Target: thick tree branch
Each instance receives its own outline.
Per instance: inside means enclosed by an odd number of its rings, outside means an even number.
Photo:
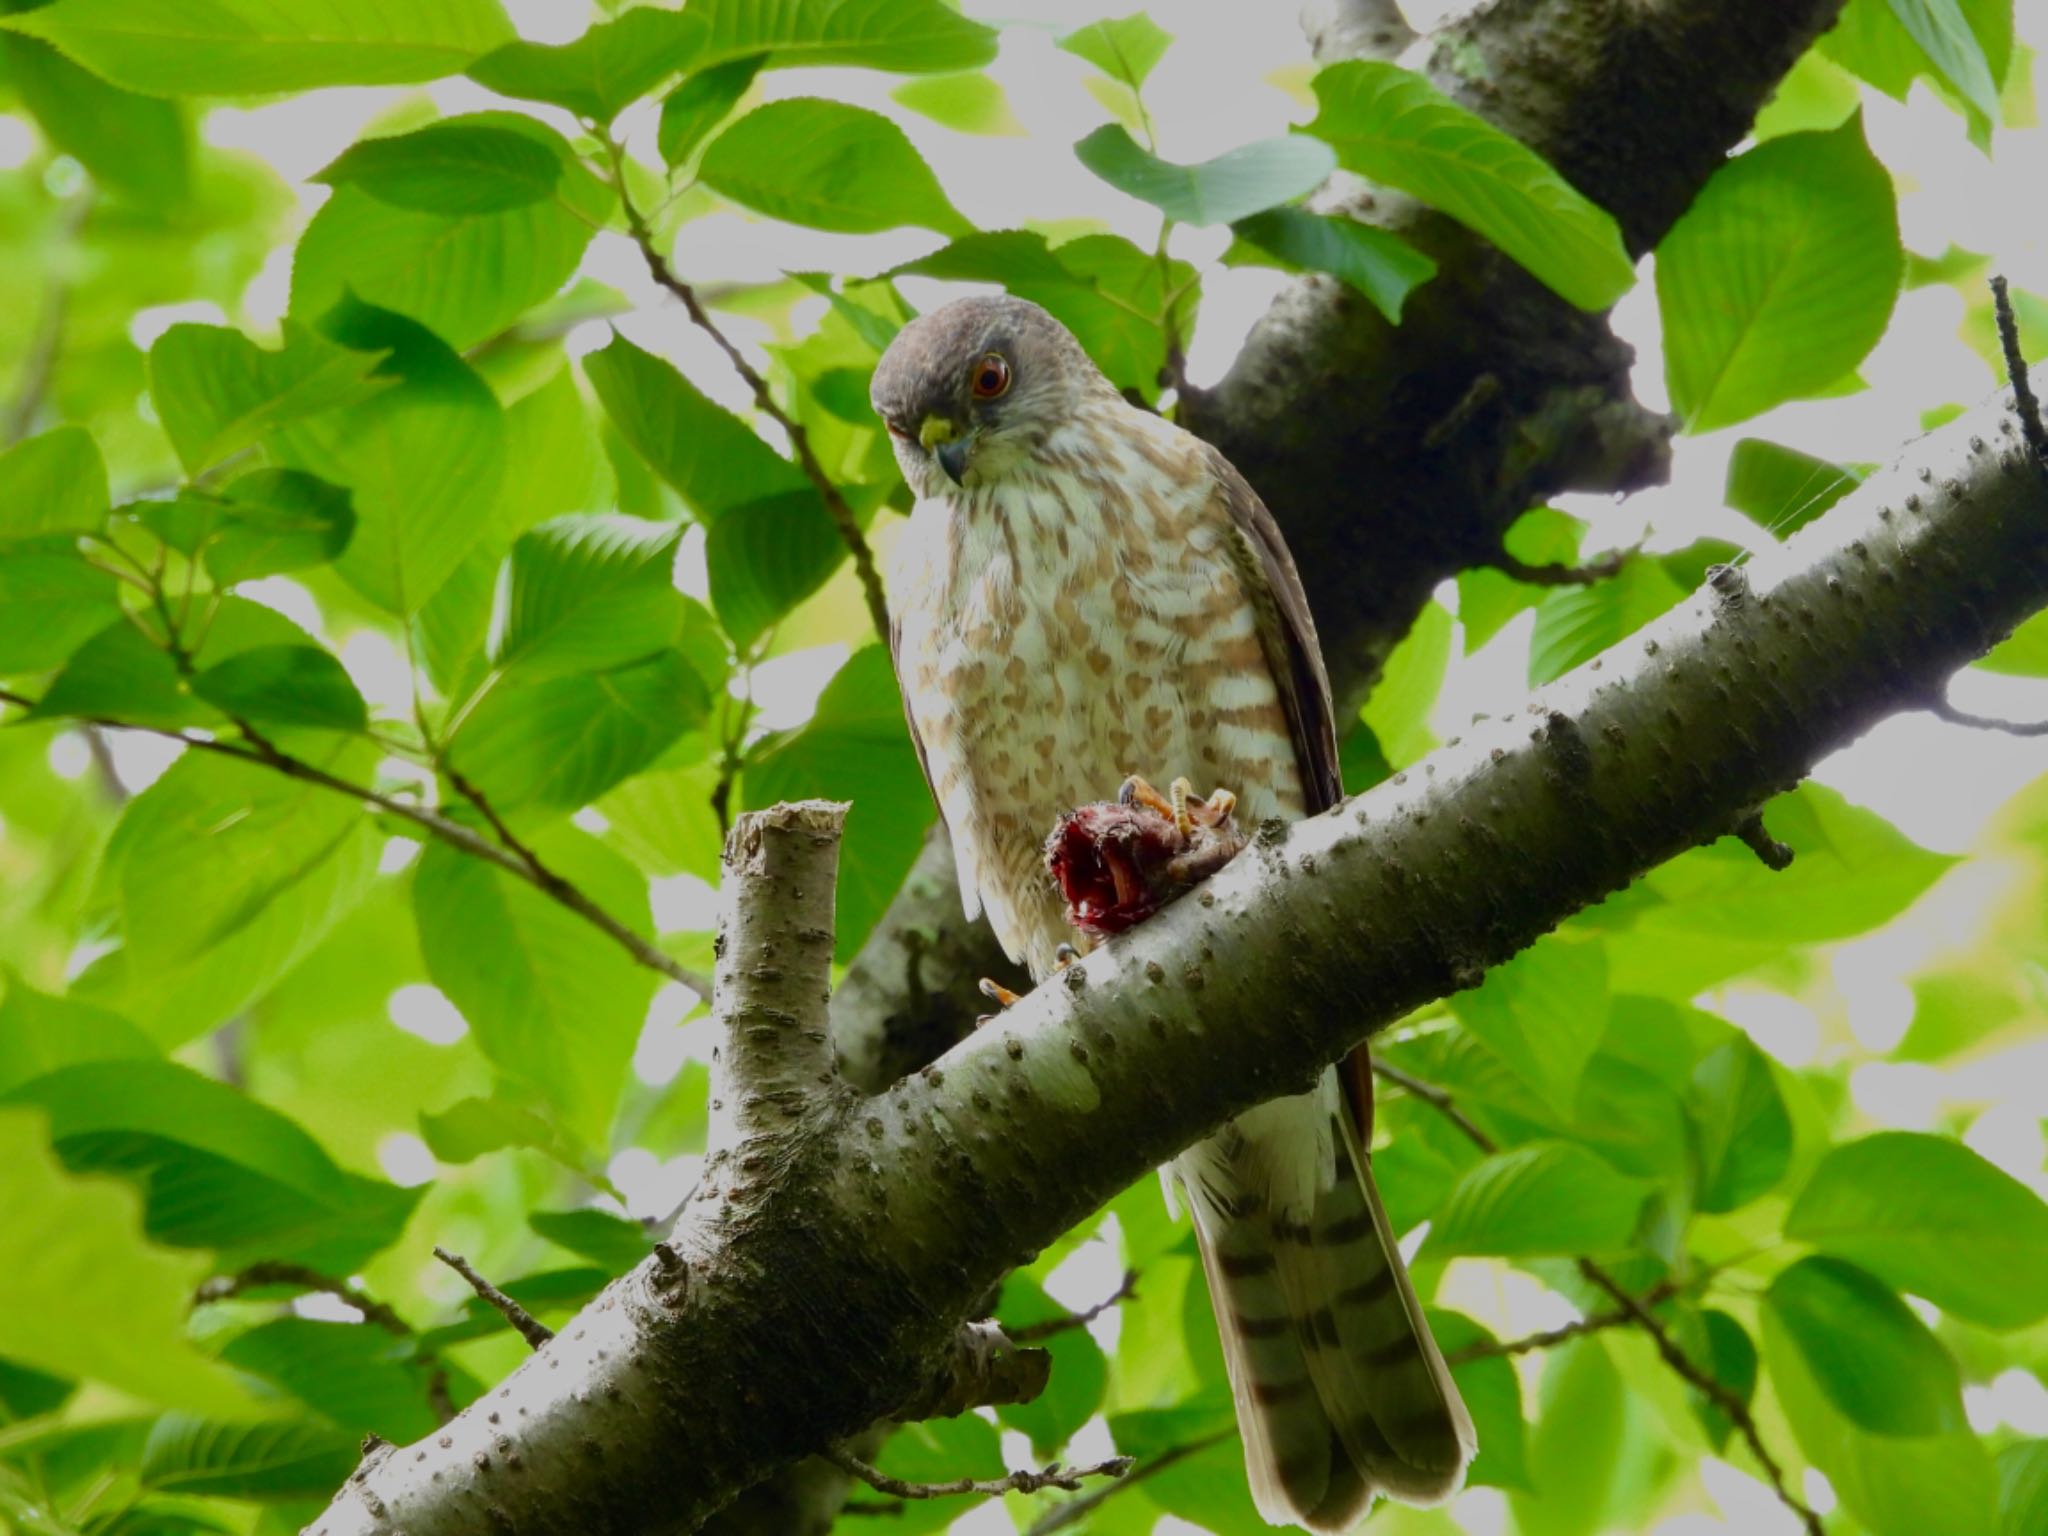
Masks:
[[[516,1436],[470,1410],[431,1443],[377,1463],[365,1480],[390,1517],[378,1524],[352,1487],[313,1528],[321,1536],[389,1530],[439,1536],[483,1528],[496,1505],[528,1536],[692,1530],[744,1486],[893,1412],[937,1375],[960,1325],[996,1280],[1127,1184],[1230,1115],[1305,1084],[1364,1035],[1473,980],[1580,908],[1728,825],[1890,712],[1909,707],[2048,601],[2048,499],[2006,395],[1938,431],[1750,569],[1747,588],[1711,588],[1536,697],[1525,716],[1484,724],[1403,776],[1314,819],[1268,830],[1202,890],[1078,963],[932,1065],[869,1099],[837,1086],[835,1104],[758,1166],[734,1168],[734,1195],[716,1210],[693,1203],[666,1261],[655,1257],[624,1277],[478,1407],[518,1409]],[[503,1437],[515,1442],[520,1471],[475,1470]]]

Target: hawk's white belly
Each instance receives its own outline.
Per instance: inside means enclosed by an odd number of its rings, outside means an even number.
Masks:
[[[1113,796],[1127,774],[1140,773],[1161,786],[1184,775],[1204,794],[1221,785],[1238,793],[1243,820],[1300,816],[1303,802],[1291,738],[1229,546],[1236,533],[1211,477],[1190,463],[1187,475],[1167,473],[1168,455],[1186,452],[1142,417],[1143,451],[1124,449],[1116,472],[1018,468],[993,485],[919,502],[891,573],[901,678],[934,789],[951,835],[970,916],[979,901],[1004,949],[1042,976],[1061,942],[1078,942],[1041,860],[1041,846],[1063,810]]]

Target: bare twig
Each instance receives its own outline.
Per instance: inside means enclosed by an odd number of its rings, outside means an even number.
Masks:
[[[1777,1498],[1799,1518],[1811,1536],[1824,1536],[1820,1517],[1790,1489],[1781,1466],[1766,1446],[1748,1405],[1732,1390],[1688,1358],[1664,1326],[1650,1311],[1651,1300],[1635,1296],[1602,1266],[1589,1259],[1579,1259],[1576,1266],[1583,1277],[1615,1302],[1627,1321],[1647,1332],[1666,1365],[1715,1405],[1742,1436],[1765,1473]],[[1447,1090],[1375,1061],[1375,1074],[1402,1087],[1442,1113],[1481,1150],[1491,1154],[1499,1150],[1496,1142],[1459,1111]]]
[[[631,198],[623,170],[623,152],[614,144],[612,150],[617,190],[630,232],[654,281],[682,303],[692,322],[718,346],[753,394],[757,407],[784,429],[799,467],[816,491],[850,553],[875,631],[884,639],[891,633],[886,599],[879,571],[855,514],[814,453],[805,426],[778,403],[766,379],[714,321],[694,288],[680,277],[658,247],[650,226]]]
[[[2003,275],[1994,275],[1990,280],[2000,340],[2009,379],[2014,389],[2016,406],[2026,442],[2044,475],[2048,475],[2048,428],[2044,428],[2039,404],[2031,389],[2028,370],[2021,348],[2016,319],[2010,301],[2007,282]]]
[[[1143,1461],[1126,1475],[1049,1511],[1029,1528],[1026,1536],[1045,1536],[1080,1523],[1102,1503],[1163,1472],[1179,1462],[1234,1437],[1235,1430],[1223,1430],[1164,1451]]]
[[[1942,698],[1932,698],[1926,705],[1928,711],[1944,721],[1973,729],[1998,732],[2018,737],[2037,737],[2048,736],[2048,722],[2018,722],[1973,714],[1956,708]]]
[[[1623,567],[1626,557],[1623,551],[1613,551],[1580,565],[1525,563],[1502,549],[1488,558],[1488,564],[1516,581],[1531,585],[1548,586],[1589,585],[1615,576]]]
[[[1095,1477],[1122,1478],[1134,1464],[1133,1457],[1117,1456],[1085,1468],[1068,1469],[1055,1462],[1040,1470],[1018,1470],[996,1480],[963,1478],[941,1483],[914,1483],[895,1478],[842,1450],[835,1449],[822,1453],[835,1467],[878,1491],[898,1499],[919,1500],[969,1495],[996,1496],[1011,1492],[1033,1493],[1050,1487],[1078,1492],[1084,1479]]]
[[[1035,1342],[1085,1326],[1115,1306],[1135,1295],[1138,1271],[1126,1269],[1117,1290],[1101,1301],[1083,1310],[1007,1330],[1010,1339],[1017,1344]]]
[[[214,1276],[201,1284],[193,1295],[193,1306],[228,1300],[258,1289],[274,1286],[332,1295],[363,1314],[364,1321],[398,1338],[417,1339],[416,1331],[396,1310],[346,1281],[300,1264],[278,1261],[262,1261],[231,1275]],[[428,1371],[425,1390],[431,1408],[442,1425],[451,1421],[458,1411],[451,1397],[448,1367],[431,1351],[421,1347],[416,1358]]]
[[[1481,1359],[1510,1357],[1552,1348],[1584,1335],[1634,1323],[1633,1315],[1617,1309],[1593,1313],[1556,1328],[1509,1340],[1479,1341],[1446,1357],[1447,1363],[1453,1367]],[[1681,1287],[1667,1279],[1658,1283],[1641,1297],[1644,1306],[1653,1306],[1677,1293]]]
[[[1760,810],[1753,810],[1737,820],[1732,829],[1732,834],[1755,854],[1766,867],[1775,872],[1782,872],[1794,862],[1794,850],[1788,845],[1772,837],[1765,827]]]
[[[47,268],[52,274],[42,312],[24,358],[18,384],[0,428],[0,450],[13,445],[29,436],[48,396],[63,349],[64,333],[70,306],[71,284],[62,274],[63,262],[51,261]],[[67,207],[57,236],[66,243],[76,237],[90,211],[93,198],[89,189],[74,196]]]
[[[413,803],[342,778],[279,749],[260,734],[250,733],[248,746],[179,729],[146,725],[103,717],[90,717],[81,722],[88,727],[142,732],[178,742],[192,749],[267,766],[286,776],[353,798],[414,825],[435,839],[489,863],[534,886],[596,926],[639,962],[709,998],[710,979],[682,965],[605,911],[579,889],[558,877],[550,880],[509,849],[501,847],[464,825]],[[36,700],[0,688],[0,702],[33,709]]]
[[[554,1338],[553,1330],[538,1321],[521,1306],[480,1274],[461,1256],[435,1245],[433,1252],[435,1257],[458,1273],[484,1301],[501,1313],[533,1350],[539,1351]]]

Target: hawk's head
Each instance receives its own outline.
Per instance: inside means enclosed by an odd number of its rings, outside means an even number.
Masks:
[[[1035,303],[1007,296],[961,299],[915,319],[900,332],[878,363],[871,386],[871,402],[888,427],[905,480],[919,497],[943,496],[958,486],[993,484],[1025,462],[1055,429],[1069,422],[1092,395],[1114,392],[1070,332]]]

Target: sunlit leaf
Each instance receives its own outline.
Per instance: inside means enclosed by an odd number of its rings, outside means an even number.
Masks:
[[[1324,68],[1313,80],[1320,109],[1307,131],[1329,143],[1346,169],[1413,195],[1483,235],[1566,300],[1586,310],[1604,310],[1633,285],[1634,268],[1613,218],[1578,192],[1535,153],[1445,97],[1420,75],[1380,61],[1349,60]]]
[[[362,730],[367,724],[367,709],[360,693],[339,661],[330,652],[315,646],[282,645],[254,648],[214,665],[192,678],[192,691],[231,717],[267,725],[298,726],[345,731]]]
[[[1688,1115],[1696,1140],[1699,1162],[1697,1208],[1709,1212],[1732,1211],[1774,1188],[1790,1166],[1794,1131],[1767,1059],[1748,1039],[1739,1037],[1705,1055],[1694,1070],[1687,1102]]]
[[[1111,124],[1098,128],[1073,146],[1082,164],[1112,186],[1150,204],[1175,221],[1198,226],[1231,223],[1293,200],[1320,185],[1335,167],[1336,157],[1323,141],[1291,134],[1246,145],[1194,166],[1168,162],[1138,145],[1121,125]]]
[[[27,673],[59,665],[95,633],[120,620],[117,578],[84,560],[62,539],[51,539],[46,553],[9,552],[0,561],[0,673]]]
[[[262,1500],[318,1499],[330,1495],[360,1459],[359,1442],[349,1432],[310,1418],[217,1421],[170,1413],[152,1427],[139,1469],[144,1485],[167,1492]]]
[[[1552,936],[1489,972],[1479,988],[1456,995],[1451,1005],[1461,1024],[1479,1038],[1559,1115],[1568,1120],[1574,1116],[1580,1079],[1606,1028],[1608,988],[1605,955],[1601,944]]]
[[[603,123],[690,61],[699,43],[687,17],[665,9],[630,9],[611,21],[601,21],[571,42],[555,45],[513,41],[475,61],[468,69],[469,77],[499,94],[546,102]]]
[[[1586,583],[1555,587],[1538,602],[1536,624],[1530,643],[1528,678],[1531,686],[1540,686],[1582,665],[1669,610],[1685,597],[1685,591],[1657,562],[1641,559],[1626,560],[1618,573]]]
[[[137,1027],[117,1014],[68,998],[40,993],[12,975],[5,977],[6,991],[0,1002],[0,1093],[59,1068],[92,1061],[154,1058],[158,1054],[156,1046]]]
[[[490,649],[491,663],[533,680],[608,669],[643,658],[675,641],[683,620],[682,598],[669,579],[681,528],[617,515],[593,515],[554,520],[530,531],[515,542],[505,568]]]
[[[684,13],[694,25],[698,49],[692,66],[701,69],[736,58],[762,54],[766,67],[855,66],[900,73],[939,73],[982,67],[995,57],[996,32],[936,0],[695,0]]]
[[[973,228],[951,205],[934,174],[898,126],[882,115],[838,101],[796,97],[758,107],[728,127],[705,151],[698,173],[701,181],[736,202],[770,217],[828,230],[867,234],[914,224],[953,236]]]
[[[759,55],[739,58],[690,75],[663,101],[658,126],[658,147],[666,164],[678,166],[728,117],[755,80],[761,65]],[[630,12],[628,16],[656,13]]]
[[[373,1433],[401,1442],[416,1439],[436,1428],[437,1420],[427,1401],[424,1372],[408,1360],[412,1347],[380,1327],[363,1323],[339,1323],[302,1317],[279,1317],[233,1337],[220,1352],[223,1362],[269,1381],[335,1425],[358,1437]]]
[[[150,349],[151,393],[157,412],[188,473],[195,474],[255,444],[281,423],[342,404],[364,392],[363,382],[379,360],[375,352],[353,351],[288,320],[282,348],[268,351],[230,328],[188,324],[172,326]]]
[[[56,147],[77,158],[100,185],[150,206],[173,207],[190,196],[192,188],[193,133],[187,115],[172,103],[127,91],[98,77],[47,44],[25,36],[0,35],[0,66],[18,96]]]
[[[1594,1154],[1571,1142],[1545,1140],[1485,1159],[1461,1178],[1438,1214],[1422,1251],[1429,1255],[1483,1254],[1509,1256],[1602,1254],[1619,1251],[1631,1240],[1649,1185],[1621,1175]]]
[[[1785,539],[1841,500],[1861,483],[1862,476],[1851,470],[1762,438],[1741,438],[1729,460],[1724,492],[1726,505],[1745,514],[1776,538]]]
[[[31,1109],[13,1107],[0,1115],[0,1203],[8,1212],[9,1258],[0,1268],[0,1355],[59,1374],[102,1381],[151,1402],[217,1411],[233,1411],[247,1401],[232,1379],[193,1348],[185,1336],[185,1318],[193,1289],[207,1268],[199,1256],[168,1253],[144,1240],[136,1193],[107,1177],[77,1177],[62,1169],[48,1145],[45,1116]]]
[[[1743,421],[1775,405],[1822,391],[1859,364],[1882,334],[1899,290],[1903,258],[1891,177],[1868,150],[1859,115],[1832,132],[1788,135],[1758,146],[1719,169],[1659,246],[1656,273],[1671,400],[1691,431],[1702,432]]]
[[[105,522],[109,503],[107,472],[98,448],[90,434],[77,426],[64,426],[16,444],[0,453],[0,540],[95,531]]]
[[[1903,1291],[1920,1296],[1963,1319],[1994,1328],[2018,1328],[2048,1315],[2048,1206],[2032,1191],[1961,1144],[1941,1137],[1907,1132],[1881,1132],[1834,1148],[1817,1166],[1785,1219],[1785,1235],[1862,1266]]]
[[[984,72],[972,71],[957,74],[910,80],[894,88],[890,94],[897,103],[958,132],[993,137],[1021,137],[1025,131],[1013,112],[1002,86]]]
[[[559,157],[529,135],[478,123],[442,122],[405,134],[361,140],[310,179],[333,186],[356,185],[378,200],[395,206],[451,216],[499,212],[552,197],[564,169]]]
[[[512,30],[496,0],[436,0],[431,6],[368,7],[339,0],[64,0],[58,4],[5,19],[4,24],[47,40],[104,78],[129,89],[152,94],[247,94],[299,90],[319,86],[405,83],[458,73],[479,55],[513,38]]]
[[[1105,74],[1134,88],[1141,87],[1170,46],[1172,39],[1149,15],[1141,11],[1121,18],[1094,21],[1065,34],[1058,39],[1059,48],[1089,62]]]

